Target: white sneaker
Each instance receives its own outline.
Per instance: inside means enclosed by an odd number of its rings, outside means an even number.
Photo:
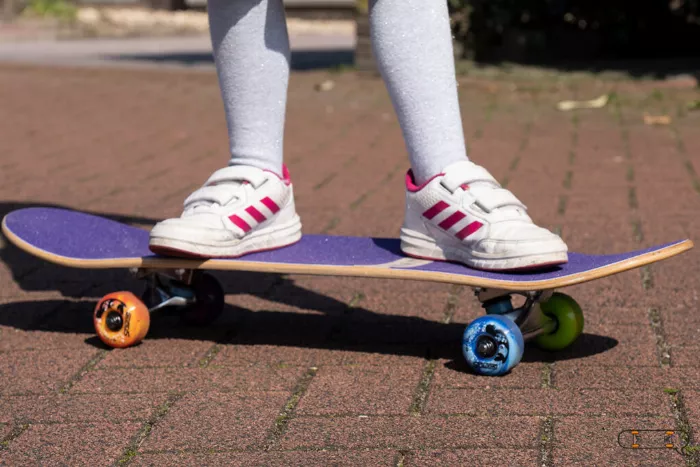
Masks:
[[[404,223],[401,232],[401,249],[407,255],[426,259],[454,261],[479,269],[492,270],[507,270],[532,269],[568,262],[567,246],[558,236],[546,229],[536,226],[526,212],[526,208],[510,191],[503,189],[487,170],[469,161],[463,161],[448,166],[444,171],[421,186],[415,186],[411,170],[406,177],[406,210]]]
[[[301,221],[295,210],[292,184],[285,166],[283,179],[271,172],[248,166],[233,166],[217,170],[204,185],[189,196],[184,203],[184,211],[179,218],[167,219],[155,225],[150,234],[150,248],[153,253],[174,256],[188,256],[212,258],[219,257],[237,257],[248,253],[278,248],[297,242],[301,237]]]

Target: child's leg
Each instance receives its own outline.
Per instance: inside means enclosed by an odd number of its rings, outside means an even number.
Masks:
[[[233,257],[255,251],[278,248],[296,242],[301,236],[301,222],[295,210],[292,185],[282,161],[283,137],[290,56],[289,43],[282,0],[209,0],[208,4],[212,42],[229,134],[230,148],[229,166],[216,171],[205,183],[185,200],[183,213],[180,217],[159,222],[151,231],[149,248],[156,253],[176,255],[208,257]]]
[[[370,18],[371,38],[378,65],[386,84],[400,122],[416,180],[420,183],[439,173],[450,164],[467,159],[457,91],[451,32],[449,26],[447,2],[438,0],[370,0]]]
[[[290,62],[290,50],[283,0],[209,0],[208,5],[211,38],[228,127],[231,157],[231,164],[251,166],[272,171],[282,176],[283,136]]]
[[[532,268],[567,262],[567,247],[561,239],[551,232],[534,224],[520,201],[504,188],[485,170],[467,159],[458,99],[447,3],[443,0],[370,0],[370,27],[376,58],[396,110],[410,156],[412,171],[407,174],[406,211],[401,234],[401,248],[406,254],[431,259],[456,261],[480,268],[498,270]]]

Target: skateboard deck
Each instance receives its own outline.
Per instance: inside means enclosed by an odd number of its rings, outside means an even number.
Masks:
[[[114,268],[228,270],[260,272],[407,279],[451,283],[474,287],[493,288],[515,291],[549,290],[577,284],[605,277],[669,258],[691,249],[694,244],[689,240],[682,240],[638,250],[607,255],[591,255],[572,252],[566,264],[534,272],[490,272],[477,270],[458,264],[409,258],[401,253],[399,239],[320,235],[304,235],[298,243],[278,250],[254,253],[233,259],[186,259],[153,255],[148,248],[149,232],[145,230],[93,215],[65,209],[36,207],[17,210],[6,215],[2,223],[3,234],[16,246],[29,253],[50,262],[69,267],[95,269]]]

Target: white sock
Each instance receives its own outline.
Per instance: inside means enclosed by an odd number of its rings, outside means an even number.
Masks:
[[[380,71],[385,81],[401,126],[417,183],[422,183],[450,164],[467,158],[457,93],[447,2],[435,0],[370,0],[370,22],[373,47]],[[289,42],[282,0],[209,0],[208,5],[211,36],[229,133],[231,157],[230,164],[254,166],[282,174],[283,139],[290,60]]]
[[[467,159],[456,82],[452,41],[447,4],[446,0],[370,0],[369,21],[374,54],[390,95],[402,129],[416,181],[420,185],[452,163]]]
[[[282,174],[283,139],[290,60],[290,50],[283,0],[208,0],[208,11],[214,56],[224,105],[229,136],[231,157],[230,165],[248,165]]]

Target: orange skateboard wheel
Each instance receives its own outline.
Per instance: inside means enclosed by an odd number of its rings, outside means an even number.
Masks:
[[[127,291],[121,291],[105,295],[97,304],[94,311],[94,327],[99,338],[107,345],[114,348],[126,348],[137,344],[143,340],[148,331],[150,323],[150,314],[143,302],[132,293]]]

